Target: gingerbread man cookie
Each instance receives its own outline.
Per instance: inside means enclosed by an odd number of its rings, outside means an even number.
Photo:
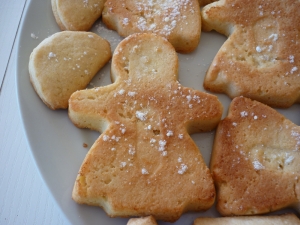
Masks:
[[[275,1],[271,0],[220,0],[204,7],[202,11],[202,28],[208,32],[213,29],[229,37],[216,55],[212,63],[207,72],[204,82],[204,87],[208,90],[225,93],[232,98],[243,95],[274,107],[290,107],[292,104],[300,102],[300,31],[299,27],[300,21],[300,2],[292,0]]]
[[[161,35],[169,40],[178,52],[187,53],[195,50],[199,43],[201,31],[201,23],[200,8],[198,0],[179,0],[167,1],[161,0],[155,1],[141,0],[143,1],[131,0],[107,0],[102,13],[102,19],[104,23],[109,29],[116,30],[121,36],[126,37],[135,33],[153,33]]]
[[[300,173],[300,127],[290,121],[278,112],[265,104],[243,97],[236,97],[230,104],[228,116],[219,123],[215,138],[211,161],[211,169],[217,189],[217,208],[220,213],[225,216],[234,215],[249,215],[266,213],[292,206],[299,209],[300,193],[299,177]]]
[[[90,149],[79,171],[74,187],[72,196],[76,202],[103,207],[108,215],[113,217],[142,216],[152,215],[157,219],[167,221],[176,221],[185,211],[194,211],[205,210],[211,207],[215,198],[215,190],[210,172],[190,134],[196,132],[213,130],[220,120],[222,113],[222,105],[216,96],[181,86],[177,80],[178,68],[178,57],[172,45],[165,39],[158,35],[144,33],[131,35],[120,42],[113,55],[111,71],[113,83],[107,86],[78,91],[73,94],[69,101],[69,117],[75,125],[81,128],[90,128],[101,132],[100,136]]]

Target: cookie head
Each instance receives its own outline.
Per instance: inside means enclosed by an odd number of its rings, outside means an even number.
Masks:
[[[124,43],[116,48],[112,62],[112,69],[111,76],[113,81],[119,78],[116,76],[123,76],[119,79],[127,79],[134,80],[134,82],[140,82],[144,85],[147,85],[156,82],[160,84],[164,84],[168,82],[177,80],[178,72],[178,57],[172,45],[164,38],[157,37],[157,35],[150,35],[144,36],[147,41],[141,39],[141,34],[135,34],[130,36],[130,38],[126,38],[121,42]],[[157,40],[160,41],[154,45]]]

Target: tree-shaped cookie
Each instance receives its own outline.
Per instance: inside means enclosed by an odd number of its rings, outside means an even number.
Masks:
[[[69,101],[69,116],[73,123],[81,128],[88,128],[103,132],[89,151],[79,171],[73,191],[73,199],[77,202],[102,207],[109,216],[141,216],[152,215],[157,219],[168,221],[176,221],[184,211],[194,211],[205,210],[212,206],[215,196],[215,191],[211,175],[196,145],[191,138],[189,134],[196,132],[212,130],[219,123],[222,113],[222,106],[216,96],[208,94],[182,86],[177,82],[178,64],[178,58],[172,45],[165,39],[157,35],[144,33],[131,35],[120,42],[113,55],[111,72],[113,84],[88,90],[74,92]]]
[[[293,0],[220,0],[204,7],[202,11],[202,28],[208,32],[213,29],[229,37],[218,52],[207,72],[204,82],[204,87],[208,90],[225,93],[231,97],[243,96],[260,101],[271,106],[280,107],[288,107],[297,102],[300,103],[300,30],[299,26],[300,22],[300,2]]]
[[[211,161],[211,168],[217,189],[217,208],[222,215],[232,215],[261,214],[277,210],[291,206],[299,208],[300,196],[300,186],[299,182],[300,170],[300,127],[294,124],[272,108],[259,102],[243,97],[237,97],[232,102],[230,106],[228,116],[220,122],[216,133],[213,151]]]
[[[169,40],[178,52],[187,53],[193,51],[198,45],[200,39],[201,27],[201,23],[200,8],[198,0],[175,0],[171,1],[161,0],[154,1],[142,0],[107,0],[102,13],[102,19],[106,26],[110,29],[116,30],[121,36],[126,37],[135,33],[153,33],[161,35]]]

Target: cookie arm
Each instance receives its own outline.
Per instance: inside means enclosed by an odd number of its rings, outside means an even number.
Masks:
[[[210,31],[215,30],[220,33],[225,35],[228,36],[232,33],[233,27],[234,24],[227,19],[227,11],[225,7],[226,1],[227,0],[219,0],[221,1],[214,2],[206,6],[201,10],[202,26],[202,30],[205,31]]]
[[[187,110],[186,118],[186,126],[188,133],[205,132],[213,130],[218,124],[222,117],[223,107],[221,103],[218,99],[217,96],[205,93],[198,91],[193,91],[190,95],[192,99],[189,104],[190,110]]]
[[[110,90],[113,89],[114,84],[103,87],[78,91],[74,92],[71,96],[69,100],[69,104],[68,113],[70,119],[77,127],[82,128],[87,128],[101,132],[105,130],[108,125],[108,120],[106,119],[107,109],[107,104],[110,94]]]

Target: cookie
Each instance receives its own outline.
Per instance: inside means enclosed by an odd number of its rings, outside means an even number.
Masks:
[[[283,214],[283,215],[261,216],[247,216],[231,217],[209,218],[198,218],[194,221],[194,225],[239,225],[243,224],[248,225],[285,225],[283,224],[290,225],[299,225],[300,223],[299,219],[298,218],[295,214]]]
[[[199,43],[200,38],[201,26],[200,8],[197,0],[185,0],[165,1],[161,0],[155,1],[148,1],[144,0],[140,1],[132,0],[107,0],[102,13],[102,19],[104,23],[109,29],[116,30],[121,36],[126,37],[135,33],[142,33],[142,32],[159,34],[168,39],[178,52],[187,53],[195,50]]]
[[[270,212],[292,206],[299,206],[300,186],[298,180],[300,173],[300,127],[290,121],[278,112],[265,104],[243,97],[238,97],[233,99],[230,105],[228,116],[219,123],[216,133],[211,160],[211,169],[217,190],[217,210],[223,215],[243,215],[260,214]]]
[[[146,216],[148,217],[136,218],[132,218],[128,221],[127,225],[157,225],[157,223],[154,217],[152,216]]]
[[[75,91],[85,88],[96,74],[111,58],[111,51],[109,42],[94,33],[86,32],[63,31],[56,33],[42,41],[31,53],[29,61],[29,68],[30,80],[34,88],[38,95],[47,106],[52,109],[64,109],[68,107],[68,101],[71,94]]]
[[[90,30],[95,21],[100,18],[103,8],[105,0],[51,0],[52,10],[56,21],[61,30],[80,31],[86,31]]]
[[[269,0],[220,0],[204,7],[201,13],[202,17],[202,28],[206,31],[215,30],[228,37],[214,58],[207,72],[204,82],[205,89],[215,92],[224,93],[232,98],[240,96],[244,96],[261,102],[273,107],[289,107],[295,103],[300,103],[300,30],[298,24],[300,24],[300,13],[299,15],[300,2],[292,0],[275,1]]]
[[[182,86],[177,80],[178,72],[178,57],[173,47],[166,39],[154,34],[141,33],[131,35],[120,42],[113,54],[111,72],[112,84],[87,90],[78,91],[72,94],[69,101],[69,116],[72,122],[79,128],[87,128],[99,131],[101,135],[95,142],[87,154],[80,168],[73,190],[72,196],[75,202],[102,207],[109,216],[113,217],[152,216],[156,219],[167,221],[176,221],[184,212],[206,210],[213,205],[215,197],[215,190],[210,172],[190,134],[196,132],[213,130],[221,119],[222,111],[222,105],[216,96]]]

